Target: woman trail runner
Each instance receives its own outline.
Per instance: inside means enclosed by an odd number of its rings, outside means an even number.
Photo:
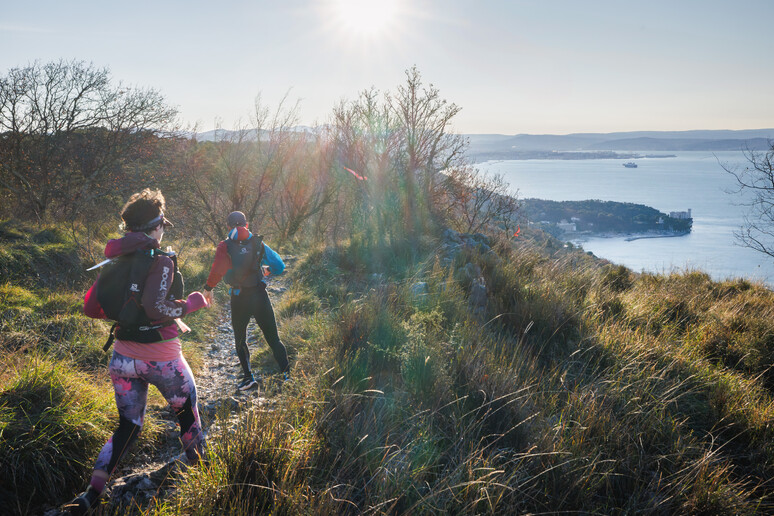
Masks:
[[[143,425],[149,384],[155,385],[168,402],[178,418],[184,451],[189,464],[197,464],[205,443],[198,410],[196,384],[190,368],[183,355],[175,320],[209,305],[201,292],[193,292],[182,300],[182,279],[170,254],[158,251],[166,228],[172,225],[164,216],[165,201],[161,191],[146,189],[131,196],[121,213],[126,233],[124,237],[108,241],[105,250],[106,257],[112,261],[85,295],[84,310],[89,317],[116,319],[114,349],[109,367],[119,415],[119,426],[98,455],[88,488],[65,507],[71,514],[86,514],[97,502],[118,463],[138,436]],[[137,274],[144,277],[135,282]]]

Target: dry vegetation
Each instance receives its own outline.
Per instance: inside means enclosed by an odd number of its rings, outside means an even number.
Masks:
[[[291,289],[276,308],[282,337],[293,357],[293,381],[282,392],[278,410],[245,410],[236,429],[210,433],[207,463],[181,474],[170,496],[134,510],[139,514],[416,514],[543,513],[750,514],[772,512],[774,294],[767,287],[742,280],[715,282],[698,270],[668,275],[639,274],[600,261],[526,228],[513,239],[515,201],[505,202],[503,182],[479,177],[463,161],[464,143],[446,131],[456,111],[410,69],[406,84],[383,100],[372,91],[336,108],[330,133],[311,135],[287,132],[293,114],[280,110],[273,118],[258,110],[265,136],[253,141],[240,132],[233,139],[207,143],[169,137],[144,138],[137,159],[99,170],[109,187],[85,211],[71,210],[66,197],[55,196],[47,206],[3,203],[0,237],[0,513],[35,514],[69,499],[82,486],[101,443],[113,429],[115,415],[101,347],[107,328],[81,315],[80,298],[92,277],[79,273],[96,260],[106,239],[115,236],[117,206],[126,191],[150,184],[166,190],[188,291],[204,282],[225,212],[242,208],[280,252],[292,251],[303,257],[289,273]],[[439,236],[444,227],[486,231],[494,242],[491,247],[465,246],[446,256]],[[189,335],[186,348],[193,364],[206,344],[206,330]],[[470,292],[475,281],[486,283],[484,312],[473,309]],[[43,160],[12,164],[44,177]],[[139,446],[154,447],[152,416]],[[196,328],[206,328],[214,315],[200,314]],[[105,503],[103,513],[120,510]]]

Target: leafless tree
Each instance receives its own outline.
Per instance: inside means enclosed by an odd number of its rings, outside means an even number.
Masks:
[[[114,194],[116,189],[126,184],[123,174],[125,165],[135,160],[146,159],[151,148],[175,121],[176,110],[168,106],[161,94],[152,89],[131,88],[120,84],[112,85],[109,70],[78,61],[59,61],[42,65],[38,63],[10,70],[0,80],[0,191],[19,200],[17,213],[43,218],[53,210],[57,211],[54,215],[72,220],[86,207],[93,206],[98,199]]]
[[[770,149],[763,151],[745,150],[744,155],[749,165],[742,167],[733,167],[726,164],[720,164],[724,169],[735,177],[738,186],[733,193],[739,194],[743,199],[740,204],[747,206],[748,210],[744,217],[744,225],[734,234],[740,244],[750,248],[774,258],[774,143],[770,143]]]
[[[508,233],[518,224],[519,206],[516,194],[500,175],[487,175],[471,165],[465,165],[448,170],[445,175],[444,188],[446,194],[445,201],[441,203],[449,223],[457,231],[468,233],[478,232],[488,229],[499,228]]]
[[[344,204],[341,209],[348,213],[347,226],[351,232],[365,231],[367,237],[374,236],[380,243],[391,234],[400,221],[400,206],[401,198],[400,183],[396,166],[402,138],[402,131],[399,122],[386,102],[382,102],[378,91],[371,89],[362,92],[356,100],[342,103],[335,108],[332,132],[332,141],[337,150],[340,203]]]
[[[200,213],[200,232],[214,244],[222,239],[226,229],[225,222],[227,213],[237,210],[244,212],[253,229],[262,233],[277,231],[271,216],[271,205],[274,201],[273,192],[284,173],[291,157],[298,149],[297,141],[303,137],[293,130],[297,120],[297,104],[287,108],[287,95],[274,112],[262,103],[260,95],[255,100],[254,112],[249,126],[242,124],[229,131],[218,129],[215,142],[200,142],[191,156],[206,153],[207,159],[191,159],[186,178],[188,183],[182,192],[188,204]]]
[[[398,232],[401,237],[416,237],[426,229],[429,219],[440,223],[443,213],[441,172],[464,162],[465,140],[460,136],[451,133],[451,121],[461,109],[440,97],[439,90],[432,85],[425,85],[417,68],[406,70],[406,82],[398,86],[395,93],[382,96],[374,89],[363,92],[355,101],[342,103],[334,111],[333,133],[341,168],[355,171],[358,175],[369,179],[359,182],[345,173],[343,185],[348,194],[353,220],[361,223],[350,227],[365,232],[368,239],[375,233],[381,241],[388,233],[392,237]]]
[[[287,242],[303,231],[303,227],[330,204],[334,196],[335,187],[329,179],[333,158],[332,146],[326,143],[320,136],[309,133],[296,134],[295,149],[287,149],[278,178],[274,194],[274,200],[270,214],[274,226],[278,231],[279,243]]]
[[[459,112],[461,108],[441,98],[439,90],[431,84],[425,86],[422,81],[421,74],[415,66],[406,71],[406,82],[398,87],[395,95],[389,97],[389,105],[400,121],[403,131],[402,147],[400,155],[400,168],[404,174],[406,189],[406,221],[413,232],[420,230],[424,219],[417,209],[417,202],[424,204],[428,214],[437,215],[435,198],[438,174],[464,159],[464,153],[467,143],[461,136],[450,132],[451,121]]]

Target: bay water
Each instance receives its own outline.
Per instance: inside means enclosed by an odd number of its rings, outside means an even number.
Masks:
[[[559,201],[595,199],[606,201],[629,202],[649,206],[667,214],[671,211],[692,211],[693,225],[691,233],[686,236],[629,240],[624,236],[575,238],[568,236],[569,240],[600,257],[637,271],[663,273],[699,270],[707,273],[714,279],[745,278],[774,286],[774,259],[740,245],[733,234],[743,226],[748,208],[742,205],[745,199],[739,194],[732,193],[737,187],[735,178],[723,169],[750,166],[742,152],[670,152],[676,157],[636,158],[637,168],[622,167],[624,160],[606,159],[557,160],[522,160],[488,161],[478,165],[482,171],[501,174],[521,199],[534,198]]]

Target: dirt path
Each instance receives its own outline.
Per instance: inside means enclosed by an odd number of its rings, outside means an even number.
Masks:
[[[276,401],[278,381],[271,377],[271,373],[254,368],[254,373],[259,383],[258,387],[245,392],[239,391],[236,387],[241,377],[241,369],[234,345],[234,338],[230,320],[230,310],[227,302],[214,308],[221,311],[217,326],[211,333],[203,351],[204,364],[202,369],[195,373],[199,408],[205,434],[214,435],[225,427],[231,426],[241,411],[252,406],[272,406]],[[143,450],[137,449],[130,453],[125,463],[120,465],[117,474],[109,484],[104,497],[113,506],[134,506],[147,507],[153,498],[164,499],[174,487],[174,473],[181,467],[180,460],[184,459],[179,438],[179,430],[174,413],[167,407],[153,411],[164,429],[160,444]],[[287,276],[272,278],[267,288],[274,306],[287,289]],[[253,354],[266,345],[259,328],[252,321],[248,327],[248,343]],[[293,257],[284,257],[286,262],[293,262]]]

